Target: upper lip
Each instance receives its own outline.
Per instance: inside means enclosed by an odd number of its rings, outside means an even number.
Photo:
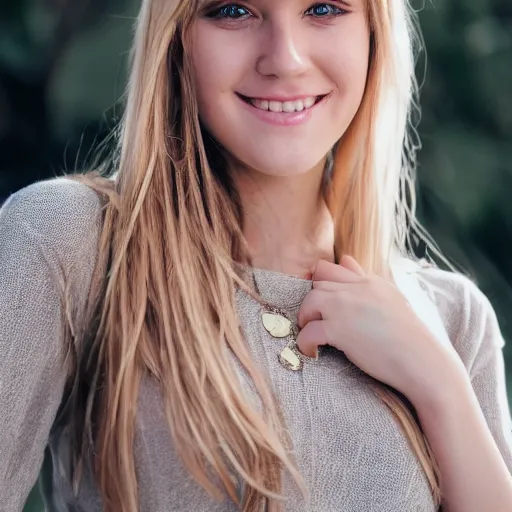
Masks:
[[[302,100],[313,97],[316,98],[325,96],[329,93],[315,94],[300,94],[288,95],[282,94],[256,95],[252,95],[240,93],[236,93],[245,98],[250,99],[254,99],[270,101],[277,101],[282,102]]]

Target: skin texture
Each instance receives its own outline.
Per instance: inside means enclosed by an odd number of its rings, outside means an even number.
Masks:
[[[479,512],[483,511],[504,512],[512,510],[512,479],[489,430],[465,368],[453,347],[443,344],[433,336],[411,310],[406,300],[394,285],[377,276],[368,275],[351,256],[343,256],[339,265],[319,260],[313,274],[313,290],[307,295],[300,308],[298,320],[301,331],[297,339],[298,348],[306,355],[315,356],[319,345],[327,344],[344,351],[348,358],[368,374],[404,393],[415,406],[424,432],[430,444],[440,468],[444,512]]]
[[[247,10],[248,15],[239,19],[211,19],[205,15],[211,11],[211,4],[205,3],[193,26],[191,51],[201,120],[210,132],[223,146],[231,157],[232,173],[240,193],[245,215],[244,234],[251,250],[254,266],[303,277],[311,277],[311,269],[319,258],[333,261],[333,224],[321,193],[321,184],[326,155],[347,129],[361,103],[367,77],[369,53],[369,32],[363,0],[353,0],[349,7],[339,2],[317,4],[304,0],[253,0],[239,3]],[[251,97],[298,96],[324,94],[330,95],[316,106],[307,121],[296,126],[277,126],[264,122],[237,96],[237,92]],[[330,12],[328,16],[314,16],[314,5],[323,6]]]
[[[367,373],[414,399],[416,395],[424,393],[426,387],[436,389],[439,376],[431,368],[443,368],[451,363],[463,366],[454,348],[438,342],[430,333],[425,325],[410,308],[405,298],[394,284],[378,276],[368,276],[352,257],[344,256],[339,265],[322,261],[318,262],[313,275],[313,289],[306,297],[301,306],[298,317],[298,322],[301,329],[297,341],[300,351],[314,358],[319,344],[330,344],[345,352],[348,358]]]
[[[353,2],[349,12],[336,16],[315,16],[308,9],[315,5],[308,0],[253,0],[246,8],[247,15],[238,19],[213,19],[200,15],[194,26],[192,50],[200,115],[204,124],[233,157],[247,167],[270,176],[297,176],[317,167],[327,153],[346,130],[361,103],[367,76],[369,52],[369,30],[362,0]],[[290,97],[328,95],[308,122],[292,127],[272,126],[262,121],[237,97],[236,93],[255,98],[282,96]],[[318,5],[329,6],[332,11],[346,9],[344,5],[332,2]],[[205,5],[206,14],[212,11]]]
[[[445,512],[512,511],[512,480],[486,424],[468,377],[455,351],[439,343],[425,328],[395,286],[383,278],[367,275],[353,258],[344,255],[339,265],[333,263],[333,223],[320,191],[326,155],[347,129],[359,107],[364,93],[369,58],[369,31],[363,0],[352,0],[347,7],[339,2],[315,4],[300,0],[254,0],[237,4],[240,17],[233,19],[207,17],[212,7],[207,4],[194,23],[191,52],[201,121],[229,154],[230,169],[239,191],[245,215],[244,232],[250,248],[254,266],[313,279],[313,290],[306,296],[299,313],[300,333],[297,340],[299,349],[306,355],[315,355],[319,345],[331,345],[345,352],[347,357],[367,373],[404,393],[414,405],[440,468]],[[235,93],[258,98],[328,94],[306,121],[292,126],[277,125],[261,120]],[[313,16],[311,9],[316,5],[330,12],[338,8],[347,9],[341,16]]]

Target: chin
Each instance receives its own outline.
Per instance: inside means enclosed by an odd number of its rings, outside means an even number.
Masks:
[[[278,176],[282,177],[303,175],[314,169],[318,168],[319,164],[325,159],[325,155],[329,150],[328,146],[325,151],[317,147],[317,151],[312,151],[312,144],[306,143],[301,148],[288,144],[285,147],[266,144],[256,145],[243,151],[243,148],[237,147],[238,151],[229,151],[230,147],[224,147],[234,158],[236,166],[252,170],[268,176]],[[259,147],[266,147],[266,150],[255,150]]]
[[[307,173],[317,167],[322,158],[312,159],[310,154],[307,158],[282,159],[282,155],[271,158],[266,154],[264,159],[260,157],[244,161],[242,165],[247,168],[268,176],[282,177],[299,176]]]

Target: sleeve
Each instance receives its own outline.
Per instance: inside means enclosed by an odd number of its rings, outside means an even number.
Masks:
[[[469,333],[474,330],[478,332],[474,355],[469,366],[469,372],[473,388],[493,436],[511,473],[512,473],[512,425],[507,390],[503,350],[505,343],[501,333],[496,315],[488,299],[478,290],[474,290],[472,295],[477,307],[472,310],[480,312],[468,321]]]
[[[417,274],[424,289],[437,308],[449,338],[462,361],[470,378],[472,386],[491,432],[508,468],[512,473],[512,423],[507,392],[507,384],[504,353],[505,341],[502,335],[496,314],[489,300],[473,281],[466,277],[457,273],[444,271],[433,267],[425,267]]]
[[[85,239],[92,245],[94,241],[93,233],[74,219],[71,213],[86,203],[75,195],[79,184],[65,185],[51,183],[28,189],[11,197],[0,211],[0,509],[11,512],[21,511],[32,487],[37,480],[53,423],[62,400],[67,377],[65,328],[68,316],[64,303],[64,292],[69,290],[67,280],[70,269],[69,260],[76,258],[85,247],[79,240]],[[76,280],[75,286],[85,286],[89,272],[81,272],[82,276]],[[68,187],[74,192],[74,198],[63,192]]]

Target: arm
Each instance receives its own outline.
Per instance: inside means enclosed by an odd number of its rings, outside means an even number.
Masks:
[[[467,326],[463,333],[459,331],[460,345],[454,344],[461,350],[466,367],[455,368],[440,388],[441,392],[424,397],[416,404],[421,424],[439,465],[441,477],[441,489],[444,500],[442,509],[448,512],[506,512],[512,510],[512,440],[510,415],[505,388],[505,378],[502,351],[503,341],[494,312],[488,301],[474,286],[469,284],[472,307],[466,309],[466,318],[458,324]]]
[[[70,261],[81,257],[88,258],[87,246],[76,242],[85,239],[93,248],[94,234],[76,215],[86,204],[83,199],[83,189],[78,189],[76,184],[51,183],[29,188],[13,196],[0,211],[0,509],[12,512],[21,511],[28,495],[37,479],[52,426],[61,401],[67,374],[65,362],[66,348],[64,329],[70,316],[63,310],[64,288],[72,291],[82,286],[86,291],[87,272],[78,272],[70,279]],[[73,310],[79,303],[67,303]],[[87,223],[94,226],[94,219],[88,218]],[[88,204],[92,204],[89,195]]]
[[[64,349],[62,334],[64,325],[57,281],[57,270],[48,265],[37,239],[27,231],[25,226],[12,224],[9,218],[9,205],[0,216],[0,409],[0,501],[6,510],[15,511],[21,510],[30,491],[37,479],[51,427],[60,403],[65,381],[65,373],[63,369]]]

